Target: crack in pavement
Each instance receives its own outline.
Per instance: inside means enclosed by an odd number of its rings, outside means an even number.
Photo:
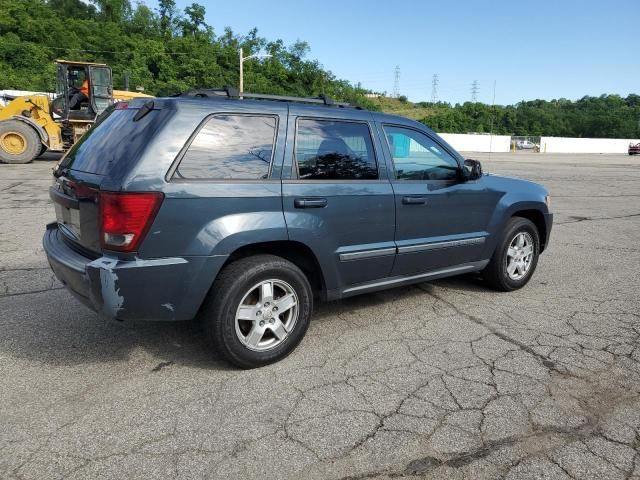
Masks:
[[[435,298],[439,301],[445,304],[461,315],[475,323],[484,327],[497,337],[506,342],[510,343],[529,354],[540,360],[545,367],[556,371],[556,363],[544,355],[542,355],[529,346],[505,334],[480,318],[462,311],[454,304],[448,301],[429,290],[425,289],[421,283],[416,287]]]
[[[631,218],[640,216],[640,213],[633,214],[623,215],[617,216],[599,217],[577,216],[570,216],[567,218],[574,219],[570,221],[558,222],[554,222],[554,225],[563,225],[583,222],[586,221],[609,220]]]

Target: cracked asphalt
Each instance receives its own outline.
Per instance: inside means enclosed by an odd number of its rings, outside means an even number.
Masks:
[[[640,479],[640,189],[640,158],[618,155],[471,154],[482,161],[486,171],[532,179],[549,187],[556,216],[550,245],[528,287],[513,293],[494,293],[473,276],[406,287],[319,306],[306,338],[292,355],[280,363],[252,371],[234,370],[206,349],[198,324],[104,324],[59,285],[48,268],[40,243],[45,224],[55,218],[47,193],[53,162],[40,160],[25,166],[0,165],[0,479],[90,478],[269,479],[413,478],[480,479]]]

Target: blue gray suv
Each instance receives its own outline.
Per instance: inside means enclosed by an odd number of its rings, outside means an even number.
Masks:
[[[484,174],[478,161],[466,160],[429,128],[405,118],[355,108],[326,98],[309,99],[238,93],[228,90],[201,90],[178,97],[118,103],[58,163],[50,192],[58,220],[48,225],[42,242],[54,274],[79,300],[106,317],[118,320],[188,320],[200,317],[212,346],[233,364],[247,369],[282,359],[298,345],[308,328],[315,300],[330,300],[470,272],[479,272],[492,287],[506,292],[526,285],[548,243],[552,222],[548,193],[542,186],[523,180]]]

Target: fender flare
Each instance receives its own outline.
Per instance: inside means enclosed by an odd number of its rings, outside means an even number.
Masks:
[[[22,122],[27,124],[33,128],[38,134],[40,138],[43,145],[48,145],[49,138],[47,132],[43,128],[30,118],[20,115],[16,115],[9,118],[8,120],[14,120]]]

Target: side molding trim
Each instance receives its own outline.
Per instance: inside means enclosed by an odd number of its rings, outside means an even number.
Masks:
[[[483,244],[485,241],[485,237],[473,237],[475,238],[438,242],[398,247],[398,254],[407,253],[413,253],[423,251],[451,248]]]
[[[396,252],[396,247],[391,247],[380,249],[359,251],[357,252],[343,253],[339,254],[340,261],[344,262],[345,261],[357,260],[376,257],[394,255]]]

